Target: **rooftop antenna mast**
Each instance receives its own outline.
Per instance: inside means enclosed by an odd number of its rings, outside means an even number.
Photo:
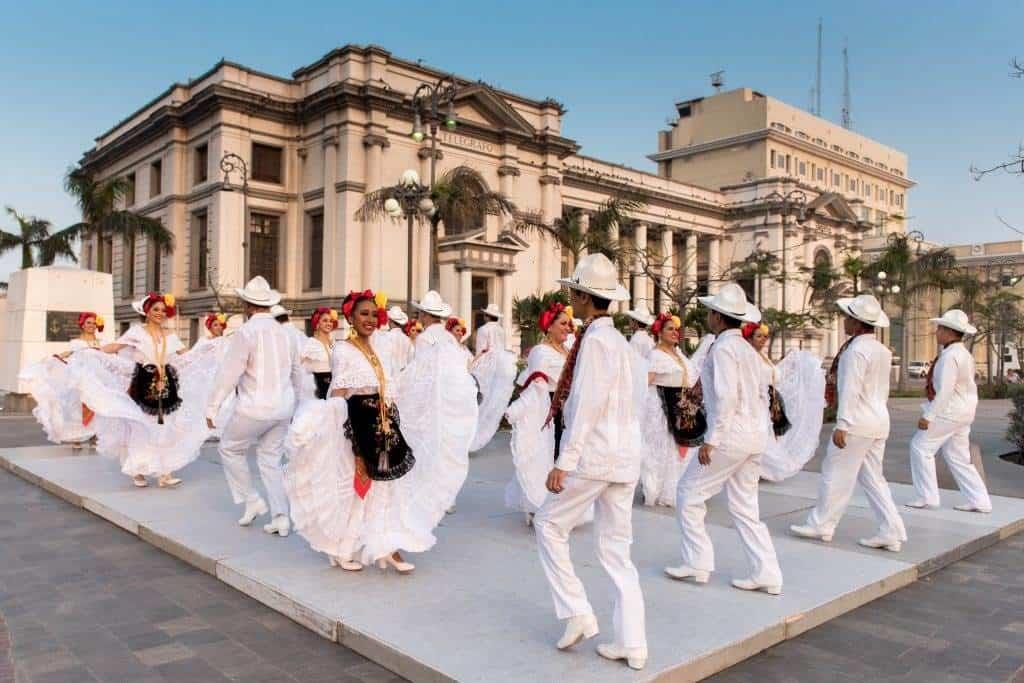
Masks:
[[[720,70],[710,74],[710,78],[711,84],[715,89],[716,93],[719,93],[724,85],[724,70]]]
[[[817,51],[815,91],[814,114],[820,117],[822,114],[821,102],[822,86],[822,52],[823,34],[822,19],[819,17],[817,37]]]
[[[841,123],[844,128],[852,130],[851,103],[848,50],[844,39],[843,58],[844,79],[843,98],[843,102],[841,116]]]

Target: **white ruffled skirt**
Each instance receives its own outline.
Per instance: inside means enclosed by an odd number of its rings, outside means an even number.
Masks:
[[[642,417],[642,428],[644,447],[640,481],[643,493],[645,505],[675,507],[676,491],[679,480],[686,466],[686,459],[680,457],[677,445],[669,429],[657,387],[652,385],[647,389]],[[693,455],[688,449],[687,459]]]
[[[180,470],[198,457],[202,445],[210,434],[205,421],[205,407],[217,365],[214,353],[190,353],[175,358],[179,382],[178,391],[182,402],[178,409],[164,417],[164,424],[158,424],[158,418],[142,411],[129,395],[128,390],[135,367],[135,363],[115,355],[98,352],[74,354],[69,365],[74,382],[84,403],[96,413],[92,423],[97,439],[96,449],[99,454],[119,458],[122,472],[129,476],[158,476]]]
[[[791,423],[791,428],[782,437],[769,439],[769,446],[761,459],[761,477],[767,480],[777,482],[788,478],[800,471],[813,456],[818,446],[823,421],[825,382],[825,375],[818,357],[805,350],[793,350],[777,366],[779,377],[776,387],[784,402],[786,414]]]
[[[514,389],[514,384],[517,372],[515,355],[510,352],[502,350],[492,350],[483,354],[473,368],[472,373],[477,380],[483,398],[478,410],[478,418],[475,432],[470,447],[470,452],[476,452],[487,446],[500,426],[501,419],[509,405]]]
[[[26,383],[37,406],[31,411],[52,443],[79,443],[90,440],[95,434],[93,421],[88,426],[83,424],[82,403],[67,363],[53,356],[49,356],[36,363],[26,366],[19,375],[19,380]],[[100,353],[97,351],[84,351],[88,353]]]

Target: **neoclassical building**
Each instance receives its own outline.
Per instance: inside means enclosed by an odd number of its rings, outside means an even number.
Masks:
[[[581,210],[583,222],[609,198],[628,195],[645,203],[618,231],[621,242],[649,252],[657,273],[639,261],[625,273],[635,302],[644,301],[653,309],[669,306],[651,277],[674,277],[700,291],[714,290],[755,250],[777,253],[786,271],[785,283],[742,281],[760,305],[799,310],[806,305],[808,272],[815,262],[837,263],[901,224],[878,219],[882,186],[861,179],[879,175],[900,192],[891,199],[905,212],[906,160],[900,153],[745,88],[677,105],[678,124],[658,134],[657,173],[649,173],[582,155],[580,143],[561,134],[565,108],[553,99],[538,100],[455,76],[457,128],[440,130],[436,158],[428,140],[414,142],[412,96],[419,84],[435,82],[446,73],[395,56],[381,47],[349,45],[336,49],[284,79],[223,60],[194,80],[172,86],[97,138],[80,163],[99,177],[126,176],[135,187],[126,203],[140,213],[160,219],[175,235],[175,250],[165,256],[146,243],[86,243],[82,263],[94,268],[101,248],[112,273],[118,324],[132,320],[130,301],[148,290],[173,291],[180,303],[179,332],[195,339],[201,317],[249,277],[261,273],[285,294],[285,304],[300,316],[321,305],[336,305],[351,288],[381,288],[400,304],[406,290],[407,235],[405,221],[358,221],[355,216],[367,192],[396,183],[407,168],[429,180],[433,159],[438,175],[461,164],[475,169],[489,189],[506,194],[519,208],[549,222],[569,210]],[[512,230],[496,215],[487,215],[473,225],[443,225],[439,246],[440,292],[464,317],[494,301],[505,313],[508,327],[514,297],[547,291],[572,264],[551,239]],[[413,236],[413,293],[419,297],[428,287],[430,246],[429,229],[417,223]],[[791,342],[829,355],[839,346],[835,324],[798,333]],[[240,173],[222,174],[220,161],[227,154],[239,155],[249,168],[244,188]],[[867,165],[862,148],[884,161],[885,168]],[[737,163],[735,171],[726,170],[729,149]],[[818,170],[841,173],[839,183]],[[721,111],[737,112],[728,125]]]

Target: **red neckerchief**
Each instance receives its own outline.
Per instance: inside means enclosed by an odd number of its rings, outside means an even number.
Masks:
[[[609,313],[603,313],[588,320],[576,338],[567,358],[552,399],[549,413],[543,427],[547,427],[562,408],[569,395],[574,375],[575,363],[585,335],[592,324],[597,320],[609,316]]]
[[[826,375],[825,399],[827,405],[832,408],[837,407],[837,399],[838,369],[841,356],[852,342],[860,336],[867,334],[874,334],[873,328],[871,331],[859,333],[852,336],[842,345],[834,358]]]

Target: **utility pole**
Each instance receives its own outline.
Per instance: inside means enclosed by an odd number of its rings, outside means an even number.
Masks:
[[[844,80],[843,95],[843,101],[841,119],[842,126],[847,129],[852,129],[851,101],[849,71],[848,50],[844,40],[843,57]]]
[[[820,117],[822,114],[821,102],[822,86],[822,55],[823,33],[822,19],[819,16],[818,30],[817,53],[815,91],[815,109],[814,114]]]

